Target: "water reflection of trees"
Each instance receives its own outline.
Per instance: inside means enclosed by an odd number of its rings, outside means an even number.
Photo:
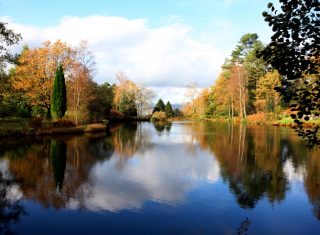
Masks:
[[[56,189],[60,191],[62,188],[64,177],[66,165],[66,145],[64,141],[60,141],[52,140],[50,146],[50,159],[54,178]]]
[[[134,123],[129,125],[120,125],[112,127],[106,135],[97,135],[60,138],[38,140],[34,140],[34,145],[27,142],[12,143],[9,147],[2,151],[0,158],[8,160],[8,167],[14,178],[19,184],[19,189],[26,199],[35,200],[40,203],[45,207],[52,207],[57,209],[71,206],[72,202],[82,203],[89,192],[86,191],[86,184],[92,184],[90,176],[90,172],[96,163],[108,160],[116,154],[119,168],[123,168],[128,158],[139,152],[142,152],[151,147],[150,138],[140,125]]]
[[[289,161],[292,165],[290,170],[296,172],[303,168],[306,191],[312,204],[313,204],[315,213],[319,219],[320,211],[320,162],[319,158],[320,154],[319,150],[310,151],[304,147],[303,143],[294,135],[288,134],[289,129],[276,127],[263,127],[228,124],[204,123],[195,123],[188,126],[193,133],[197,133],[196,138],[202,148],[210,150],[219,162],[223,179],[228,182],[231,190],[235,196],[238,203],[241,207],[248,208],[254,208],[258,200],[266,196],[271,203],[283,200],[290,185],[288,177],[284,169],[286,163]]]
[[[7,159],[9,163],[9,169],[15,178],[19,183],[19,188],[25,197],[37,201],[46,207],[62,208],[66,207],[68,202],[73,198],[79,198],[81,201],[81,191],[79,194],[77,189],[81,188],[82,184],[89,180],[89,172],[96,162],[110,158],[113,153],[113,149],[109,142],[111,137],[89,137],[84,136],[75,138],[44,140],[37,142],[30,146],[23,151],[8,150],[2,157]]]
[[[320,157],[319,159],[320,153],[318,152],[310,155],[306,164],[307,171],[304,178],[305,182],[305,187],[307,194],[308,194],[310,203],[313,205],[313,211],[318,220],[320,220]]]
[[[143,129],[142,125],[137,123],[130,123],[126,124],[122,124],[115,126],[111,129],[111,134],[112,142],[114,146],[116,153],[122,157],[126,158],[131,157],[138,152],[142,153],[151,148],[152,146],[150,139],[149,133]]]
[[[167,121],[153,121],[152,123],[154,127],[157,131],[159,134],[165,130],[168,131],[170,131],[172,126],[172,123]]]
[[[290,162],[290,170],[294,172],[302,172],[302,179],[315,215],[320,219],[320,150],[310,152],[306,149],[296,136],[287,133],[291,129],[266,127],[256,127],[226,124],[200,123],[187,123],[183,130],[184,135],[190,137],[192,145],[199,143],[200,148],[210,150],[215,156],[219,164],[222,177],[228,184],[240,206],[244,208],[254,208],[258,201],[265,197],[272,203],[278,202],[284,199],[287,191],[290,186],[290,179],[286,168]],[[115,157],[116,166],[120,169],[124,168],[131,157],[139,155],[152,148],[150,133],[146,126],[134,123],[132,124],[112,126],[108,135],[81,136],[73,138],[34,140],[32,145],[30,142],[14,144],[13,142],[1,149],[0,159],[7,159],[8,167],[14,178],[19,184],[19,189],[26,198],[38,201],[44,206],[58,208],[72,207],[74,202],[78,202],[77,208],[81,207],[81,203],[89,196],[86,185],[91,184],[94,179],[90,176],[90,172],[97,163],[109,160],[111,157]]]

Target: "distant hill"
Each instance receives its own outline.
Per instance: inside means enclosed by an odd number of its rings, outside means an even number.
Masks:
[[[177,108],[180,109],[182,108],[183,104],[171,104],[172,108],[175,109]]]

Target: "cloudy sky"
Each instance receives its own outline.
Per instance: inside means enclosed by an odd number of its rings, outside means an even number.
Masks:
[[[275,0],[156,0],[47,0],[1,0],[0,8],[2,21],[7,21],[12,28],[23,35],[23,42],[13,50],[19,51],[24,43],[32,47],[40,46],[42,41],[59,39],[75,46],[82,40],[88,40],[89,49],[94,52],[97,64],[97,73],[95,79],[98,83],[108,82],[115,83],[115,73],[122,71],[135,83],[151,87],[159,97],[177,104],[185,101],[185,87],[192,82],[196,82],[200,87],[207,87],[213,84],[219,73],[221,65],[226,57],[228,57],[242,35],[246,33],[257,33],[263,42],[268,43],[271,32],[260,13],[265,10],[268,2],[275,2]]]

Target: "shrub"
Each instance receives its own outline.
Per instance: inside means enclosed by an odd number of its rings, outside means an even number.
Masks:
[[[36,106],[32,107],[32,116],[37,117],[46,117],[47,115],[47,110],[46,110],[43,108],[39,106]]]
[[[43,119],[39,117],[32,117],[28,122],[28,124],[31,128],[36,129],[38,129],[42,127],[42,125]]]
[[[163,121],[167,120],[167,117],[165,112],[161,111],[157,112],[154,112],[152,115],[152,120],[157,121]]]
[[[51,127],[55,128],[70,127],[75,127],[75,125],[71,120],[65,119],[57,119],[57,120],[51,123]]]
[[[121,120],[125,118],[125,115],[122,113],[114,109],[113,108],[110,112],[110,120]]]

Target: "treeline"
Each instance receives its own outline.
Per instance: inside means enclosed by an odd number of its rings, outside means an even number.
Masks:
[[[46,41],[38,48],[31,48],[24,46],[20,54],[15,56],[13,60],[9,61],[6,59],[1,60],[0,75],[0,118],[17,117],[26,118],[30,117],[51,118],[51,113],[50,111],[52,104],[51,100],[53,92],[53,81],[58,67],[62,66],[65,79],[66,91],[66,107],[65,118],[72,121],[76,124],[98,122],[107,119],[121,119],[135,117],[142,117],[146,114],[146,110],[151,109],[150,104],[151,100],[154,96],[153,92],[142,86],[137,85],[128,79],[124,73],[120,72],[116,75],[118,82],[112,85],[108,83],[98,84],[93,80],[96,71],[95,64],[96,66],[95,58],[92,52],[88,50],[87,43],[83,40],[77,47],[73,47],[59,40],[55,42]],[[16,43],[22,38],[18,38],[14,43]]]
[[[152,111],[152,120],[157,121],[164,121],[168,119],[176,117],[177,118],[179,118],[183,116],[182,112],[177,108],[173,109],[171,104],[169,100],[165,105],[162,99],[159,99]]]
[[[242,119],[246,119],[248,115],[259,113],[263,113],[279,115],[284,110],[288,108],[289,103],[286,102],[275,89],[278,86],[280,86],[282,78],[277,71],[258,55],[264,49],[264,45],[258,38],[258,34],[244,34],[232,52],[230,58],[227,58],[222,66],[222,71],[212,87],[205,89],[191,102],[186,105],[183,109],[185,115],[191,117],[224,118],[232,118],[237,117]]]

